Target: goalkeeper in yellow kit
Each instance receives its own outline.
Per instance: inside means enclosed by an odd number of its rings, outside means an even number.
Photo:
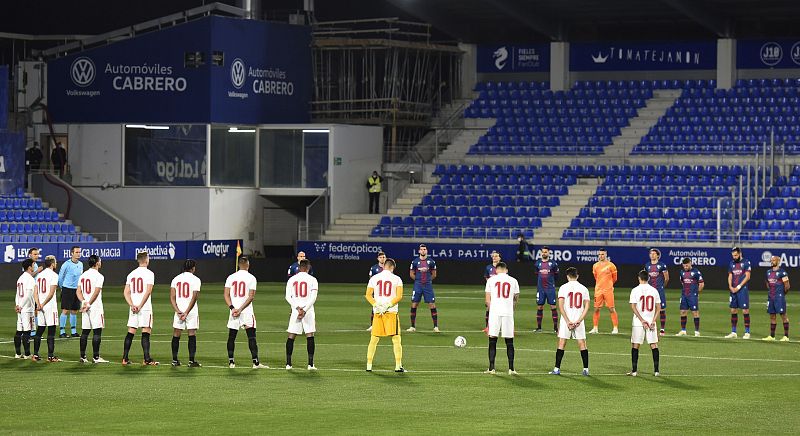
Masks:
[[[395,372],[401,373],[406,372],[402,365],[402,350],[398,312],[398,304],[403,298],[403,288],[402,279],[393,273],[396,265],[394,259],[386,259],[383,271],[370,277],[365,296],[367,300],[372,305],[374,314],[371,332],[371,336],[367,354],[367,367],[366,371],[371,372],[374,357],[376,352],[380,337],[391,336],[395,358]]]

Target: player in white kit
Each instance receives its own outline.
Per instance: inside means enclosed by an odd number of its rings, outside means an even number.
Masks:
[[[558,293],[558,307],[561,315],[558,333],[558,347],[556,353],[556,361],[554,369],[549,374],[560,375],[560,368],[564,353],[565,346],[568,339],[576,339],[579,345],[583,366],[582,376],[589,376],[589,367],[588,363],[589,357],[588,350],[586,346],[586,333],[584,320],[589,308],[590,299],[588,289],[578,281],[578,272],[573,266],[566,270],[568,282],[560,287]]]
[[[514,368],[514,358],[515,352],[513,340],[515,331],[514,322],[514,311],[519,298],[520,291],[518,281],[507,274],[508,268],[504,262],[498,262],[494,267],[496,274],[488,278],[485,287],[485,301],[488,308],[488,328],[487,333],[489,337],[489,369],[484,373],[495,374],[495,360],[498,337],[501,336],[505,339],[510,375],[516,375],[517,373]]]
[[[227,326],[229,330],[227,345],[229,364],[229,368],[235,368],[234,355],[236,337],[239,329],[245,329],[248,339],[248,344],[251,354],[254,369],[268,368],[268,366],[261,364],[258,357],[258,348],[256,338],[256,321],[252,303],[256,294],[257,281],[255,277],[249,273],[249,258],[242,256],[238,262],[238,271],[228,276],[224,286],[224,299],[230,310],[230,314]]]
[[[37,311],[37,334],[34,339],[34,347],[33,360],[40,361],[39,351],[43,334],[46,329],[47,331],[48,362],[59,362],[62,360],[54,355],[55,336],[56,330],[59,325],[59,310],[55,294],[58,284],[58,275],[55,271],[57,264],[55,256],[50,255],[45,257],[44,268],[36,277],[37,290],[35,296]]]
[[[143,365],[150,366],[156,366],[160,363],[152,359],[150,352],[150,336],[152,331],[153,319],[151,297],[154,284],[154,273],[148,269],[149,263],[149,254],[145,251],[138,253],[136,257],[138,265],[127,277],[124,289],[124,297],[129,307],[128,332],[124,340],[124,347],[122,365],[130,365],[129,352],[137,329],[142,328],[141,343],[144,358]]]
[[[308,273],[311,264],[309,260],[304,259],[299,262],[299,272],[288,280],[285,291],[285,298],[292,310],[287,328],[288,336],[286,344],[286,370],[292,369],[292,354],[296,335],[305,334],[307,338],[308,370],[317,370],[314,365],[315,341],[314,334],[316,330],[314,305],[318,294],[318,281]]]
[[[629,302],[634,315],[633,319],[631,340],[632,346],[631,354],[632,362],[632,370],[626,374],[632,376],[637,376],[638,357],[640,346],[646,339],[652,351],[654,366],[654,375],[659,377],[659,353],[658,344],[659,336],[656,327],[656,321],[659,317],[661,306],[660,294],[655,288],[648,284],[649,276],[647,271],[642,270],[638,274],[639,285],[632,289]]]
[[[14,336],[15,358],[31,358],[30,347],[30,335],[34,325],[35,302],[34,297],[37,288],[35,280],[33,276],[34,268],[34,261],[31,259],[27,259],[22,262],[23,272],[16,282],[15,305],[15,311],[17,315],[16,331]],[[24,357],[22,353],[21,345],[24,349]]]
[[[92,340],[93,352],[92,363],[109,363],[100,356],[100,349],[102,333],[105,325],[102,297],[102,289],[104,282],[104,277],[99,271],[102,265],[102,260],[96,255],[91,255],[87,262],[89,269],[80,275],[78,283],[77,297],[80,302],[80,310],[82,314],[80,344],[80,363],[89,363],[86,354],[89,333],[93,332]]]
[[[180,366],[181,364],[178,358],[179,343],[183,330],[188,330],[189,367],[199,367],[203,366],[195,360],[196,350],[196,332],[199,327],[199,312],[197,303],[201,286],[201,280],[195,275],[196,269],[196,261],[192,259],[187,259],[184,264],[182,273],[173,279],[170,286],[170,299],[174,310],[172,348],[172,366]]]

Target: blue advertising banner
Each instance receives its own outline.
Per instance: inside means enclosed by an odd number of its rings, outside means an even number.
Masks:
[[[8,105],[9,99],[8,86],[9,82],[8,69],[8,65],[0,65],[0,130],[7,128],[8,122]]]
[[[550,68],[550,45],[546,43],[541,44],[521,45],[479,45],[476,60],[477,72],[482,73],[538,72],[547,72]]]
[[[58,261],[62,262],[70,258],[71,248],[76,245],[81,247],[81,258],[84,259],[92,255],[97,255],[106,260],[134,260],[139,252],[147,251],[153,260],[213,259],[226,258],[235,258],[237,240],[202,240],[198,241],[159,241],[137,242],[109,242],[42,244],[18,243],[11,243],[0,246],[3,250],[3,263],[21,262],[28,257],[28,250],[32,248],[39,248],[43,260],[46,255],[55,255]]]
[[[716,68],[717,46],[715,41],[703,41],[699,42],[642,42],[574,43],[570,44],[570,71],[596,71],[691,70],[712,70]]]
[[[800,39],[783,40],[741,40],[737,41],[737,68],[744,69],[787,68],[800,68]]]
[[[11,132],[0,128],[0,193],[13,193],[20,189],[24,189],[25,165],[25,138],[23,132]]]
[[[223,68],[215,67],[211,69],[211,117],[215,122],[252,124],[265,123],[306,123],[310,121],[310,105],[312,89],[312,78],[311,31],[309,27],[275,23],[266,23],[253,20],[229,20],[213,19],[212,24],[212,51],[225,53]]]
[[[410,261],[417,255],[418,243],[369,242],[298,241],[298,251],[304,251],[308,259],[343,260],[373,260],[377,258],[377,253],[383,251],[390,257],[400,261]],[[504,259],[515,259],[517,245],[499,244],[441,244],[435,243],[426,243],[430,255],[437,259],[446,259],[458,261],[490,261],[490,253],[496,249]],[[680,265],[683,258],[691,258],[695,266],[727,266],[731,259],[730,248],[662,247],[655,246],[662,251],[662,260],[668,265]],[[754,266],[768,267],[770,258],[773,254],[782,258],[782,265],[792,267],[800,266],[800,249],[745,248],[743,252],[744,257],[749,259]],[[595,247],[560,245],[549,245],[552,257],[557,262],[580,264],[591,264],[597,261],[597,250],[601,247]],[[649,247],[605,246],[612,261],[621,265],[643,265],[649,261]],[[540,258],[540,248],[531,246],[536,257]]]
[[[206,179],[206,125],[182,125],[172,126],[167,130],[154,130],[126,128],[125,155],[125,185],[168,186],[204,186]]]
[[[312,84],[310,28],[306,27],[214,16],[210,16],[53,60],[48,63],[48,100],[50,111],[55,121],[61,123],[205,123],[218,122],[244,124],[273,123],[303,123],[308,121]]]

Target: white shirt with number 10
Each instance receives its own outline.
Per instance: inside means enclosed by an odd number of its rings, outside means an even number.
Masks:
[[[584,309],[584,304],[588,304],[587,300],[589,300],[589,293],[587,288],[577,281],[569,281],[561,286],[558,291],[558,299],[564,299],[563,309],[570,322],[576,322],[582,314]]]
[[[647,321],[651,323],[655,321],[655,317],[656,309],[660,307],[661,302],[659,294],[655,288],[648,284],[641,284],[632,289],[629,304],[636,304],[640,314]],[[633,319],[633,327],[642,327],[642,323],[638,317],[634,314]]]
[[[387,270],[383,271],[371,277],[368,284],[368,289],[373,289],[373,296],[377,305],[388,304],[399,295],[398,293],[403,287],[402,279],[398,276]],[[394,313],[398,313],[398,305],[396,304],[389,308],[387,312]]]
[[[285,291],[285,299],[295,311],[297,307],[301,307],[305,311],[313,310],[313,305],[316,301],[318,290],[318,280],[306,272],[300,271],[288,280]]]
[[[489,278],[486,283],[484,292],[490,294],[490,316],[514,316],[514,297],[520,293],[518,282],[515,278],[510,276],[506,273],[499,273]]]
[[[181,312],[185,312],[189,305],[195,292],[200,292],[201,284],[201,280],[191,272],[183,272],[174,278],[171,283],[171,288],[175,288],[176,292],[176,304]],[[195,315],[198,311],[198,303],[196,302],[190,313]]]
[[[240,270],[230,275],[229,275],[225,283],[224,287],[229,289],[229,295],[231,300],[231,304],[236,308],[239,308],[247,300],[251,290],[256,290],[257,284],[256,278],[246,270]],[[248,307],[253,308],[252,302]]]
[[[82,293],[85,302],[89,303],[96,292],[98,288],[102,289],[104,282],[104,277],[97,269],[91,268],[80,275],[79,280],[79,287],[77,291]],[[91,306],[91,310],[97,312],[103,312],[102,294],[101,292]]]
[[[146,267],[139,266],[127,276],[126,283],[129,286],[130,290],[131,299],[134,306],[142,305],[142,300],[146,293],[148,285],[154,285],[154,273]],[[148,298],[142,306],[141,311],[148,312],[152,312],[151,299],[149,295]]]

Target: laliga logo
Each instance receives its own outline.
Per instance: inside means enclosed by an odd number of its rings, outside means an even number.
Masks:
[[[237,58],[231,63],[231,79],[232,83],[235,88],[240,89],[244,85],[245,81],[245,66],[242,60]]]
[[[495,65],[498,70],[502,70],[505,66],[509,54],[506,47],[502,47],[494,51],[493,56],[495,59]]]
[[[599,53],[596,55],[591,55],[592,61],[596,64],[603,64],[608,60],[609,56],[609,55],[604,56],[603,57],[601,52],[597,52]]]
[[[761,47],[760,52],[760,56],[762,61],[765,65],[772,66],[777,65],[782,59],[783,55],[782,48],[778,43],[774,42],[768,42]]]
[[[764,267],[771,267],[771,261],[772,253],[769,251],[764,251],[761,256],[761,261],[759,262],[759,266]]]
[[[13,262],[16,258],[14,246],[12,245],[6,245],[4,253],[4,261],[7,263]]]
[[[86,57],[81,57],[74,60],[70,68],[71,79],[76,86],[85,87],[91,84],[95,77],[96,68],[92,60]]]
[[[315,250],[318,252],[324,252],[326,249],[327,244],[325,243],[314,243]]]

